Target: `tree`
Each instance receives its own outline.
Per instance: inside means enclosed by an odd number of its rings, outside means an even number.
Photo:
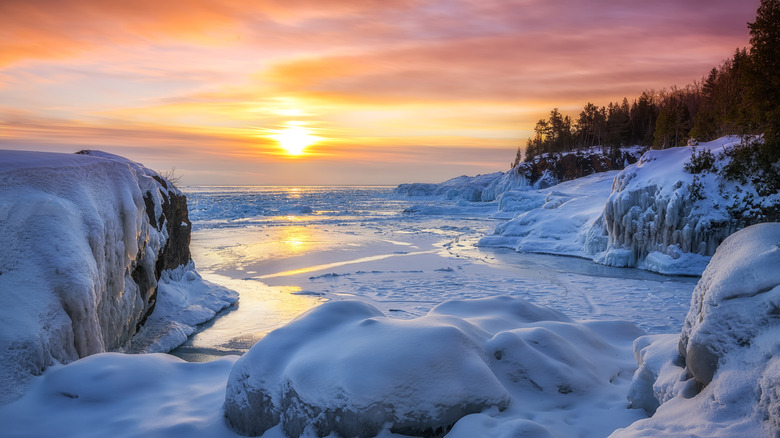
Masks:
[[[750,59],[751,63],[748,96],[751,106],[755,109],[754,118],[760,129],[764,134],[764,145],[762,149],[763,159],[768,160],[773,163],[780,159],[780,0],[762,0],[757,12],[755,21],[747,24],[750,30]]]

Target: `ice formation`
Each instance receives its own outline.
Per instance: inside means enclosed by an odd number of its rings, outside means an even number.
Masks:
[[[750,226],[728,237],[717,250],[694,291],[689,311],[680,338],[667,336],[637,339],[635,349],[642,360],[629,393],[633,404],[651,410],[657,407],[653,417],[635,423],[627,429],[616,431],[613,436],[702,436],[723,437],[746,436],[778,436],[780,432],[780,360],[778,356],[780,323],[780,223],[768,223]]]
[[[586,394],[591,398],[633,367],[621,358],[617,348],[602,336],[604,332],[619,332],[628,340],[641,333],[629,323],[599,322],[591,325],[575,323],[556,311],[509,297],[483,299],[446,302],[434,308],[425,316],[409,320],[390,319],[373,306],[359,301],[334,301],[321,305],[264,338],[237,361],[228,380],[224,410],[230,425],[239,433],[256,437],[280,424],[287,436],[298,437],[304,434],[373,437],[383,430],[414,436],[440,436],[463,417],[491,409],[496,413],[507,409],[512,412],[510,420],[539,409],[511,396],[536,398],[552,405],[575,401]],[[463,426],[459,436],[470,436],[471,426]],[[544,430],[543,422],[535,426]]]
[[[189,262],[189,223],[184,195],[155,172],[121,157],[89,150],[75,155],[10,151],[0,151],[0,312],[3,328],[0,332],[0,402],[11,400],[20,394],[24,382],[55,362],[66,363],[82,357],[127,346],[134,335],[155,309],[159,281],[163,272]],[[222,290],[222,307],[237,298],[230,291]]]
[[[474,202],[489,201],[495,200],[494,194],[498,185],[506,185],[515,180],[507,176],[510,172],[506,174],[499,172],[483,175],[478,175],[474,177],[464,176],[457,177],[438,184],[418,183],[402,184],[397,187],[394,192],[398,194],[409,196],[442,196],[448,199],[461,199]],[[522,183],[522,179],[517,182]],[[500,179],[503,183],[498,182]]]
[[[691,157],[691,147],[680,147],[665,150],[646,152],[637,164],[628,167],[615,178],[610,196],[606,203],[603,214],[603,224],[609,239],[607,249],[596,257],[596,261],[612,266],[640,266],[654,271],[697,274],[702,271],[717,247],[736,227],[731,224],[725,201],[718,202],[717,182],[713,178],[708,183],[708,196],[701,201],[690,196],[690,187],[694,176],[684,171],[683,166]],[[734,138],[727,138],[722,141],[699,145],[699,149],[707,149],[716,154],[723,149],[724,143],[739,142]]]
[[[647,151],[637,163],[628,166],[620,172],[597,173],[540,190],[531,190],[525,187],[510,190],[500,195],[498,217],[512,217],[509,221],[496,227],[494,233],[480,241],[480,245],[506,247],[522,252],[536,252],[585,257],[609,266],[636,267],[667,274],[700,275],[720,242],[742,226],[745,221],[735,219],[730,211],[744,208],[755,199],[766,205],[780,205],[780,194],[762,198],[757,196],[752,185],[720,180],[712,173],[696,175],[686,172],[684,166],[691,158],[691,147]],[[710,151],[714,156],[742,141],[736,137],[725,137],[715,141],[698,145],[696,149]],[[695,180],[700,186],[700,199],[690,194]],[[719,159],[717,165],[726,164]]]

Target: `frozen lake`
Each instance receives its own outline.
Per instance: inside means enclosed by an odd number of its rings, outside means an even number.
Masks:
[[[500,295],[514,296],[562,311],[575,320],[629,320],[648,333],[679,333],[697,278],[665,276],[633,269],[607,267],[577,258],[535,254],[521,254],[509,250],[477,247],[476,242],[504,219],[495,219],[496,203],[475,203],[434,198],[408,198],[392,194],[392,187],[187,187],[186,191],[194,230],[191,247],[198,271],[207,279],[240,292],[240,302],[191,337],[187,343],[171,352],[187,360],[202,361],[225,355],[243,353],[267,333],[326,300],[351,299],[367,300],[388,314],[401,318],[420,316],[442,301]]]

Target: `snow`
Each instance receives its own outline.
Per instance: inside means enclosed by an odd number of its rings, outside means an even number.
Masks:
[[[777,436],[780,431],[780,399],[777,389],[780,378],[780,360],[777,355],[780,332],[777,316],[780,303],[780,224],[769,223],[750,226],[728,237],[717,250],[694,291],[689,312],[680,337],[669,335],[653,338],[639,338],[635,347],[642,359],[629,395],[646,407],[660,404],[653,416],[614,433],[613,437],[660,436],[700,436],[723,437],[746,436]]]
[[[155,309],[138,332],[133,337],[123,351],[135,353],[146,353],[167,352],[184,343],[200,324],[213,319],[219,311],[236,303],[238,296],[237,292],[214,283],[206,281],[196,272],[194,264],[190,262],[175,269],[163,271],[158,286],[158,297]]]
[[[589,235],[599,219],[603,206],[609,195],[609,188],[618,171],[611,171],[591,175],[562,183],[546,189],[538,190],[511,191],[502,195],[502,206],[517,215],[512,219],[496,227],[492,235],[486,236],[479,241],[479,246],[511,248],[519,252],[543,253],[583,257],[590,256],[589,245],[601,235],[593,237]]]
[[[719,243],[737,229],[729,215],[729,208],[745,208],[751,198],[765,204],[777,203],[780,194],[764,198],[758,197],[753,186],[720,180],[713,173],[703,173],[695,176],[685,171],[684,166],[691,158],[692,147],[679,147],[668,149],[647,151],[638,162],[622,170],[595,174],[540,190],[529,190],[528,186],[511,189],[498,196],[499,211],[495,216],[511,220],[496,227],[493,234],[482,239],[479,245],[510,248],[520,252],[544,253],[584,257],[609,266],[639,268],[670,275],[701,275]],[[726,149],[739,144],[741,139],[737,137],[724,137],[712,142],[696,145],[696,151],[708,150],[716,156]],[[690,194],[694,178],[701,186],[702,199],[695,200]],[[718,159],[716,165],[723,167],[725,159]]]
[[[151,295],[157,285],[153,276],[157,255],[168,238],[166,229],[150,226],[143,196],[152,196],[156,217],[161,217],[162,191],[177,189],[162,187],[153,171],[120,157],[98,152],[77,155],[11,151],[0,151],[0,230],[0,319],[3,323],[0,339],[2,362],[0,366],[0,402],[7,402],[19,396],[26,383],[46,367],[58,362],[65,363],[93,354],[120,348],[129,344],[138,324],[151,308]],[[132,276],[144,271],[147,282],[142,290]],[[223,291],[222,300],[231,295],[234,302],[236,294]]]
[[[627,401],[621,396],[634,365],[624,348],[640,331],[628,323],[606,322],[578,324],[558,312],[509,297],[496,297],[478,300],[450,301],[437,306],[424,316],[408,320],[390,318],[371,305],[358,301],[336,301],[323,304],[265,337],[236,362],[228,382],[226,400],[226,417],[239,433],[258,435],[278,425],[290,436],[297,437],[308,431],[322,437],[334,432],[340,436],[376,436],[384,427],[393,432],[418,436],[433,431],[444,430],[466,415],[489,411],[503,422],[511,423],[520,418],[542,417],[535,423],[566,436],[575,431],[586,436],[601,436],[619,424],[627,424],[642,415],[627,409]],[[581,422],[575,427],[565,427],[570,413],[557,407],[562,405],[586,403],[601,404],[595,411],[620,409],[609,422]],[[465,431],[450,436],[471,436]],[[530,404],[528,394],[535,394]]]
[[[751,227],[727,239],[716,253],[690,301],[695,280],[594,264],[591,260],[608,253],[617,265],[633,259],[639,266],[663,272],[694,272],[710,259],[706,249],[687,253],[685,243],[707,227],[654,244],[650,238],[620,245],[606,230],[629,226],[650,237],[649,209],[671,219],[704,223],[716,219],[721,192],[706,174],[707,201],[682,215],[678,179],[691,177],[678,171],[686,152],[651,153],[632,170],[599,174],[538,190],[510,173],[452,180],[447,191],[418,185],[421,196],[401,197],[388,188],[187,188],[194,230],[192,249],[200,274],[190,264],[164,273],[159,281],[157,307],[139,334],[116,349],[127,352],[165,351],[191,335],[175,354],[211,361],[189,364],[168,355],[101,353],[60,366],[76,357],[71,322],[54,293],[41,293],[53,276],[21,255],[46,253],[53,261],[89,254],[76,243],[96,227],[81,223],[86,196],[73,188],[40,195],[48,165],[58,188],[60,171],[92,176],[102,166],[117,166],[127,173],[129,200],[150,170],[110,156],[8,156],[14,171],[0,167],[0,201],[13,200],[15,209],[2,210],[0,242],[0,288],[26,294],[0,294],[0,317],[21,340],[9,352],[35,358],[46,367],[18,400],[0,406],[0,424],[4,436],[182,436],[235,437],[225,420],[225,407],[239,417],[264,399],[256,389],[267,391],[265,438],[346,434],[389,437],[452,425],[447,437],[565,437],[644,436],[775,436],[780,426],[778,331],[772,315],[777,306],[778,225]],[[39,217],[44,229],[64,236],[66,245],[46,234],[27,239],[39,248],[13,237],[26,224],[16,216],[18,210],[32,217],[49,203],[76,212],[58,228]],[[704,343],[717,353],[717,368],[706,388],[689,376],[697,355],[683,358],[678,351],[679,333],[690,305],[684,333],[691,345]],[[624,209],[623,196],[653,200],[642,212],[629,209],[630,223],[615,225],[603,213],[610,202]],[[211,282],[241,291],[241,302],[196,331],[195,323],[212,317],[236,298],[230,291]],[[142,199],[127,210],[146,222]],[[125,227],[115,217],[109,226],[123,240]],[[10,192],[4,188],[23,174],[29,179]],[[640,182],[652,180],[656,188],[642,195]],[[729,144],[727,139],[700,147],[716,148]],[[83,158],[101,162],[85,170]],[[541,255],[529,252],[572,255],[578,258]]]
[[[180,437],[184,436],[221,437],[237,437],[226,427],[221,407],[228,374],[237,357],[233,356],[205,363],[189,363],[169,355],[161,354],[132,355],[116,353],[103,353],[90,356],[67,365],[54,365],[34,381],[23,397],[12,404],[0,407],[0,423],[3,437],[20,437],[57,438],[66,437]]]

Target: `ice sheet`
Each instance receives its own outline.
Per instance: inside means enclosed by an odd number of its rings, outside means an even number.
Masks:
[[[205,278],[238,291],[243,295],[238,306],[219,318],[213,327],[197,334],[174,353],[192,360],[206,359],[223,354],[240,354],[263,336],[309,308],[327,300],[364,299],[392,317],[409,318],[425,315],[433,306],[447,300],[505,295],[514,296],[559,310],[576,320],[629,320],[650,334],[680,331],[696,278],[663,276],[639,270],[607,267],[579,258],[517,253],[503,248],[476,248],[476,242],[501,222],[493,217],[498,205],[432,197],[411,199],[392,194],[389,188],[278,188],[198,188],[184,189],[193,204],[194,228],[192,247],[194,261]],[[238,200],[262,207],[266,213],[242,220],[243,209],[235,210]],[[312,211],[278,216],[284,206],[301,202]],[[216,211],[220,221],[208,219]]]

